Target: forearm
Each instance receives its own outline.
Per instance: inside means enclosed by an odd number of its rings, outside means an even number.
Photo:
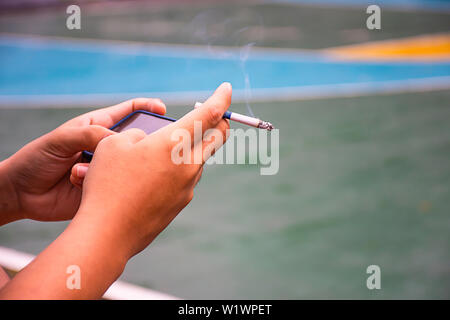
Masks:
[[[20,214],[18,202],[18,198],[17,193],[12,182],[9,177],[8,159],[0,162],[0,226],[8,223],[22,218]]]
[[[98,229],[101,224],[83,219],[74,219],[65,231],[31,263],[14,277],[0,292],[0,299],[99,299],[109,287],[121,274],[129,257],[118,244],[118,237],[106,228]],[[89,219],[89,215],[83,215]],[[80,287],[76,288],[79,282]],[[80,271],[78,275],[77,269]]]

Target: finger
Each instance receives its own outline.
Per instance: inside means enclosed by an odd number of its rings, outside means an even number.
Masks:
[[[80,179],[72,175],[70,177],[70,182],[76,187],[81,189],[84,181],[84,179]]]
[[[89,167],[89,163],[76,163],[72,168],[70,178],[70,182],[75,186],[79,188],[81,188],[83,183]]]
[[[164,115],[166,111],[166,107],[162,100],[155,98],[136,98],[118,104],[113,106],[100,109],[87,113],[70,121],[65,124],[72,124],[81,125],[91,124],[100,125],[106,127],[111,127],[120,120],[129,114],[137,110],[144,110],[159,114]]]
[[[47,143],[47,151],[55,155],[63,157],[69,157],[75,155],[75,154],[84,150],[94,151],[100,141],[106,137],[117,133],[103,127],[96,125],[89,125],[80,127],[64,126],[60,127],[43,137],[45,138]]]
[[[127,141],[133,144],[138,142],[145,138],[148,135],[141,129],[135,128],[131,128],[116,135],[114,138],[118,139],[122,139]]]
[[[221,148],[228,138],[229,134],[229,129],[230,127],[228,119],[222,119],[215,128],[210,129],[210,131],[206,133],[202,146],[203,146],[202,152],[203,158],[202,156],[203,164],[213,155],[214,155],[217,150]]]
[[[99,114],[100,121],[103,114],[107,113],[112,122],[106,123],[108,124],[104,126],[110,127],[127,115],[137,110],[144,110],[159,114],[164,115],[166,111],[166,107],[162,100],[153,98],[137,98],[120,103],[117,105],[95,111],[93,112]],[[93,120],[97,120],[95,117]]]
[[[222,119],[223,115],[228,108],[231,102],[232,89],[231,84],[225,82],[217,88],[213,95],[200,107],[193,110],[174,123],[166,127],[165,130],[175,130],[179,127],[188,130],[192,138],[194,135],[194,127],[195,121],[200,121],[202,126],[202,131],[215,127]]]
[[[78,179],[84,179],[87,173],[89,167],[89,163],[76,163],[72,168],[71,172],[71,176],[73,176]]]

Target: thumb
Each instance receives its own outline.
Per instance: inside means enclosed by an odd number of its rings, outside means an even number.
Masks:
[[[84,179],[89,168],[89,163],[77,163],[72,167],[71,172],[71,176],[73,176],[79,179]]]
[[[231,103],[232,88],[230,83],[224,82],[216,89],[212,96],[209,97],[198,110],[199,110],[198,119],[202,120],[205,127],[205,130],[216,126],[222,118]]]
[[[82,187],[84,179],[86,175],[89,168],[89,164],[87,163],[77,163],[72,167],[71,171],[70,180],[73,185],[80,188]]]
[[[95,150],[99,142],[106,137],[116,133],[104,127],[97,125],[87,125],[89,126],[69,127],[62,126],[49,133],[47,137],[47,146],[50,152],[53,152],[55,155],[69,157],[84,150],[93,151]]]

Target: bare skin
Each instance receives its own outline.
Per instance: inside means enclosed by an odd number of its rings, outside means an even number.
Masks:
[[[8,283],[10,279],[7,273],[1,268],[0,269],[0,289]]]
[[[0,165],[0,176],[5,177],[0,184],[0,224],[25,218],[48,221],[73,219],[63,233],[33,261],[0,290],[0,299],[98,299],[119,276],[130,258],[148,246],[154,239],[192,199],[194,188],[201,176],[204,160],[199,164],[174,164],[171,160],[171,150],[177,142],[171,140],[171,133],[179,128],[187,129],[193,137],[194,121],[202,121],[203,131],[214,127],[222,132],[225,140],[229,123],[221,117],[231,103],[231,86],[226,83],[219,87],[201,108],[195,109],[179,120],[149,135],[138,129],[133,129],[116,134],[107,129],[121,118],[135,109],[143,109],[162,114],[166,111],[162,101],[151,99],[138,99],[83,115],[68,122],[46,135],[30,143]],[[71,265],[78,265],[81,271],[81,289],[69,290],[66,285],[67,269]],[[81,150],[95,150],[94,158],[89,165],[76,163]],[[192,149],[198,147],[197,142],[193,142]]]

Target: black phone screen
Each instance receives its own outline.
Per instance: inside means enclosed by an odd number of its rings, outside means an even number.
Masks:
[[[118,132],[121,132],[133,128],[137,128],[143,130],[146,134],[150,134],[167,125],[171,123],[176,120],[167,119],[158,117],[158,116],[145,113],[141,112],[136,112],[116,125],[111,130]]]

